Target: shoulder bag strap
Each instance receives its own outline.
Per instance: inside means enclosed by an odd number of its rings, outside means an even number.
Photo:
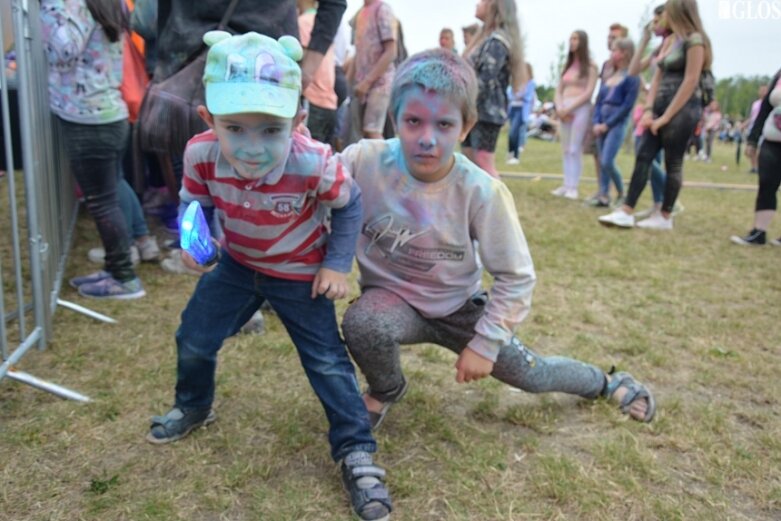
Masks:
[[[224,30],[227,26],[239,1],[240,0],[231,0],[231,1],[226,10],[217,28],[219,30]]]

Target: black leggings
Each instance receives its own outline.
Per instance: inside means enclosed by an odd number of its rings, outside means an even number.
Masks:
[[[758,163],[759,185],[755,207],[755,211],[770,210],[777,210],[777,192],[781,183],[781,143],[777,142],[771,142],[766,140],[762,144],[759,151]]]
[[[645,131],[641,138],[637,152],[636,161],[625,204],[634,209],[648,181],[649,171],[653,161],[660,149],[664,149],[664,156],[667,175],[661,211],[671,213],[682,184],[682,172],[683,160],[689,139],[702,115],[701,97],[696,93],[672,119],[668,124],[660,129],[657,135],[653,135],[649,129]],[[663,86],[655,99],[653,108],[654,118],[663,114],[678,89]]]

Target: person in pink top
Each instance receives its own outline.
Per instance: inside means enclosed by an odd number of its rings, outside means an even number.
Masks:
[[[336,121],[337,97],[335,90],[335,67],[333,46],[331,46],[315,72],[312,81],[304,90],[304,96],[308,103],[308,115],[306,124],[312,138],[323,143],[330,144],[334,136],[334,129]],[[317,10],[317,0],[297,0],[299,15],[298,20],[299,32],[302,46],[306,48],[311,38],[311,34],[314,27]]]
[[[563,185],[552,192],[553,195],[574,200],[578,199],[578,187],[582,171],[582,153],[586,134],[590,125],[591,101],[596,85],[598,75],[596,65],[590,57],[587,34],[581,30],[576,30],[570,37],[568,57],[555,95],[556,112],[561,122],[560,132],[563,155],[563,168],[564,180]]]
[[[720,128],[722,120],[722,114],[718,102],[714,99],[708,107],[704,119],[704,130],[706,134],[705,139],[705,153],[707,162],[712,162],[712,154],[713,142]]]

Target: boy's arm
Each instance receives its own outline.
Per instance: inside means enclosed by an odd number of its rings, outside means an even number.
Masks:
[[[355,182],[350,185],[350,198],[347,204],[341,208],[332,208],[331,213],[331,229],[327,241],[327,251],[321,267],[342,273],[347,273],[351,271],[357,241],[361,226],[362,216],[362,206],[360,190]]]
[[[317,190],[317,197],[320,203],[331,209],[331,228],[328,236],[326,255],[321,267],[342,273],[347,273],[351,271],[358,236],[363,216],[361,194],[360,188],[350,174],[348,165],[354,148],[350,147],[341,155],[327,157]]]
[[[485,206],[479,210],[472,222],[472,233],[478,244],[479,255],[486,269],[494,278],[494,284],[489,293],[490,296],[483,315],[475,327],[475,335],[467,347],[487,359],[495,361],[501,347],[509,343],[514,332],[530,311],[533,289],[536,281],[536,277],[532,260],[525,237],[518,219],[512,195],[503,183],[498,189],[496,194]]]

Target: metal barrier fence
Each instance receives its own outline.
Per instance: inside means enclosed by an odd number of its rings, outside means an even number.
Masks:
[[[88,401],[88,397],[13,369],[28,351],[35,347],[42,351],[52,337],[52,317],[58,304],[107,321],[112,321],[59,298],[60,291],[78,211],[78,203],[68,165],[48,102],[48,72],[41,36],[38,1],[34,0],[11,0],[10,5],[4,0],[1,12],[0,39],[5,45],[12,40],[16,56],[14,75],[3,51],[0,79],[0,100],[2,111],[2,144],[5,160],[0,169],[6,172],[0,180],[0,192],[7,190],[7,200],[0,198],[0,335],[1,360],[0,381],[6,377],[70,399]],[[10,26],[13,35],[6,34]]]

